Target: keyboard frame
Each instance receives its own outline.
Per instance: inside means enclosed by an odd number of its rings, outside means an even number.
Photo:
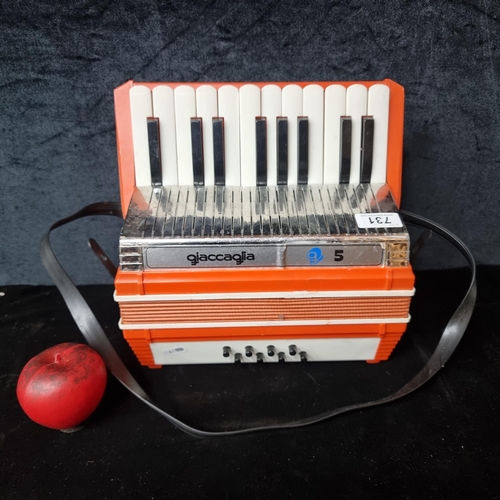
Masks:
[[[200,82],[195,83],[175,82],[136,82],[131,80],[115,89],[114,93],[119,176],[121,202],[124,219],[126,216],[136,184],[135,177],[130,102],[129,93],[131,88],[136,85],[144,86],[152,90],[156,87],[164,85],[174,88],[179,86],[188,85],[195,89],[204,85],[210,85],[216,88],[227,85],[232,85],[239,88],[250,82]],[[369,87],[376,84],[386,84],[390,90],[387,157],[387,175],[386,182],[389,186],[395,203],[399,208],[401,198],[402,164],[404,113],[404,87],[389,79],[381,81],[349,82],[251,82],[260,88],[272,84],[282,88],[288,85],[297,85],[303,88],[308,85],[315,84],[325,88],[333,84],[341,85],[347,88],[352,85],[359,84]]]

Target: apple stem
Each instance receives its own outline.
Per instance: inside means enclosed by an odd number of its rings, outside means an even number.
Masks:
[[[58,352],[55,356],[55,363],[59,363],[61,359],[61,356]]]

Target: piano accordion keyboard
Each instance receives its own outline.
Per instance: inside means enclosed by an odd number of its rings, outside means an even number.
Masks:
[[[355,184],[362,182],[385,183],[386,174],[390,88],[384,84],[370,85],[353,84],[346,87],[334,83],[324,88],[317,84],[310,84],[303,87],[293,83],[285,86],[247,84],[240,87],[225,85],[218,88],[210,85],[192,86],[184,84],[177,86],[159,85],[152,89],[136,84],[129,91],[136,186],[163,185],[192,185],[261,186],[344,183]]]

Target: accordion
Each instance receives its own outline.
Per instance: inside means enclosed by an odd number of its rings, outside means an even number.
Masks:
[[[415,279],[409,262],[409,235],[398,211],[401,193],[404,89],[390,79],[379,82],[261,83],[126,83],[115,90],[116,121],[121,202],[125,220],[119,243],[120,265],[115,281],[115,297],[120,309],[120,329],[142,365],[154,367],[170,364],[276,362],[359,360],[378,362],[388,358],[407,326]]]

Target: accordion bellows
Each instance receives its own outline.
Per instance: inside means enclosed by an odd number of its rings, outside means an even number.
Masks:
[[[128,83],[115,90],[116,119],[121,196],[125,222],[120,238],[120,266],[115,282],[115,299],[119,304],[123,334],[142,364],[153,367],[169,364],[365,360],[374,363],[388,358],[406,328],[415,277],[409,264],[409,236],[397,210],[400,201],[404,89],[387,79],[383,82],[214,84]]]

